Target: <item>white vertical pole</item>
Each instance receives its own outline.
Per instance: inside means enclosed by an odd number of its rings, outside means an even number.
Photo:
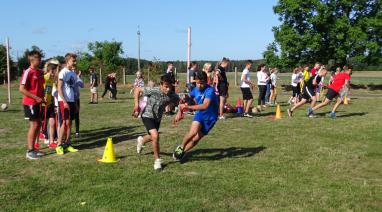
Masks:
[[[237,67],[235,67],[235,85],[237,88]]]
[[[174,71],[175,75],[175,79],[177,80],[177,69],[176,67]]]
[[[9,44],[9,39],[7,36],[6,42],[7,58],[7,70],[8,86],[8,104],[11,104],[11,89],[10,72],[10,61]]]
[[[188,30],[188,41],[187,48],[188,46],[187,51],[187,83],[189,83],[189,72],[188,67],[190,66],[191,54],[191,27],[189,27]]]
[[[123,67],[123,84],[126,85],[126,78],[125,71],[125,67]]]
[[[100,70],[98,71],[100,71],[99,78],[99,85],[102,85],[102,69],[100,66]]]
[[[138,27],[137,35],[138,39],[138,71],[142,70],[141,69],[140,62],[140,37],[141,33],[140,35],[139,24]]]

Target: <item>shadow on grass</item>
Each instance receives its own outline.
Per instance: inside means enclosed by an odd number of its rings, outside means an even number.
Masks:
[[[363,116],[369,113],[365,112],[360,112],[358,113],[350,113],[341,115],[337,115],[337,118],[342,118],[356,116]],[[327,116],[329,119],[329,112],[323,112],[319,113],[316,113],[313,115],[323,117]],[[345,112],[343,111],[336,111],[339,112]]]
[[[81,150],[82,149],[89,149],[101,147],[106,146],[107,138],[112,136],[113,144],[115,144],[128,140],[137,138],[137,137],[142,135],[145,133],[139,132],[132,132],[136,128],[139,126],[123,126],[125,127],[106,128],[102,128],[93,130],[83,131],[81,133],[81,137],[77,139],[75,139],[73,143],[74,143],[75,147]]]
[[[238,147],[223,148],[203,149],[197,149],[190,152],[186,154],[183,163],[188,161],[189,160],[220,160],[226,158],[242,158],[251,157],[258,153],[262,152],[267,148],[263,146],[259,146],[259,147],[250,148]]]
[[[356,116],[363,116],[369,113],[365,112],[361,112],[359,113],[350,113],[342,115],[338,115],[337,118],[349,117]]]

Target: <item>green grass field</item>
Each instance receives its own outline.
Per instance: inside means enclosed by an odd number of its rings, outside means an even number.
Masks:
[[[97,105],[88,105],[88,89],[82,89],[81,110],[81,138],[74,140],[74,145],[81,151],[58,156],[41,144],[48,155],[37,161],[30,161],[25,158],[27,122],[23,118],[21,96],[14,87],[13,91],[13,103],[7,112],[0,112],[0,211],[220,211],[382,211],[382,90],[352,90],[351,104],[339,107],[338,118],[333,120],[324,116],[331,108],[327,107],[317,111],[317,118],[310,119],[305,116],[306,106],[296,112],[293,119],[287,117],[285,103],[290,93],[283,91],[279,97],[283,112],[283,118],[276,121],[270,118],[275,113],[275,108],[271,107],[252,119],[235,117],[233,113],[229,119],[218,122],[208,136],[190,153],[187,161],[182,164],[172,162],[171,153],[188,129],[192,118],[190,115],[177,126],[172,126],[170,118],[163,118],[160,139],[162,157],[167,164],[162,172],[153,171],[153,158],[150,145],[146,146],[142,155],[137,155],[135,151],[136,137],[146,132],[141,122],[131,117],[133,101],[128,88],[120,87],[118,101],[103,100]],[[112,137],[116,154],[121,161],[115,164],[101,164],[95,160],[102,156],[107,137]],[[367,76],[354,76],[354,81],[366,84],[382,84],[382,73]],[[240,95],[239,88],[231,87],[230,102],[234,104]],[[0,87],[0,103],[6,100],[6,88]]]

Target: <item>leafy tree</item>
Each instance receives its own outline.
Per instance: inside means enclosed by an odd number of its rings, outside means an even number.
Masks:
[[[313,63],[317,61],[324,63],[346,63],[350,60],[361,63],[376,64],[382,64],[382,17],[381,8],[382,2],[377,0],[279,0],[276,6],[274,6],[274,12],[279,15],[281,25],[273,28],[275,39],[275,43],[279,46],[281,51],[279,59],[284,65],[289,67],[307,63]],[[277,49],[271,44],[264,54],[267,61],[274,61]],[[274,54],[271,53],[273,49]]]
[[[89,51],[93,54],[93,61],[92,59],[93,64],[95,64],[99,66],[103,69],[103,73],[109,73],[117,70],[122,64],[122,59],[120,55],[124,53],[123,49],[122,48],[122,42],[111,41],[110,43],[109,41],[99,42],[98,41],[93,43],[89,43],[88,46]]]

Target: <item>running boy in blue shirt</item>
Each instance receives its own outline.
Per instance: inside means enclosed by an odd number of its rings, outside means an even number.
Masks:
[[[173,154],[173,158],[178,161],[182,159],[185,153],[193,148],[203,137],[207,135],[210,130],[211,130],[218,119],[219,102],[213,87],[209,86],[207,83],[207,75],[204,71],[199,71],[195,73],[196,86],[190,93],[190,97],[194,99],[197,105],[180,105],[180,110],[187,109],[197,111],[192,122],[189,132],[184,136],[182,145],[178,146],[175,150]],[[175,121],[181,120],[181,113],[178,113],[177,117],[175,117]]]

